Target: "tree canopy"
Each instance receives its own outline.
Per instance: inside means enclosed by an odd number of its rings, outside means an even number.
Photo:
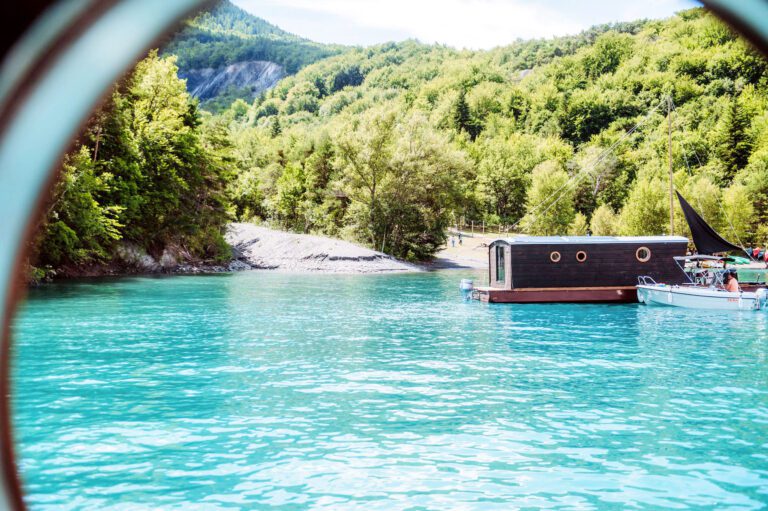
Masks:
[[[668,233],[666,97],[671,97],[676,108],[672,111],[675,182],[679,189],[705,195],[716,208],[702,212],[717,228],[730,227],[745,243],[760,242],[760,227],[768,217],[766,175],[768,147],[766,61],[704,9],[690,9],[668,19],[596,27],[577,36],[536,41],[521,41],[489,51],[468,51],[410,41],[349,50],[308,66],[256,100],[245,113],[225,112],[236,144],[257,139],[267,144],[259,152],[260,161],[243,161],[240,169],[253,175],[247,183],[259,182],[259,203],[244,208],[261,218],[291,228],[338,234],[353,225],[373,247],[382,241],[366,231],[383,211],[369,216],[369,225],[361,227],[359,207],[342,186],[358,168],[349,155],[375,153],[365,135],[380,128],[380,111],[389,110],[392,126],[405,126],[417,118],[436,136],[428,138],[444,154],[455,154],[466,162],[454,170],[457,190],[445,204],[450,217],[523,228],[532,233],[565,233],[571,230],[634,234]],[[319,132],[330,138],[330,180],[325,183],[328,200],[334,203],[332,228],[311,213],[312,220],[286,222],[267,207],[280,173],[313,159]],[[561,186],[565,188],[561,200],[546,212],[552,218],[536,219],[537,206]],[[387,160],[394,143],[375,156]],[[317,198],[318,190],[305,191]],[[352,129],[356,137],[344,138]]]
[[[77,148],[64,159],[62,177],[55,190],[44,225],[39,246],[39,264],[56,267],[108,262],[119,240],[128,241],[158,255],[169,245],[178,245],[193,256],[208,260],[228,256],[221,235],[222,226],[229,218],[226,188],[231,179],[233,169],[228,129],[213,119],[202,120],[182,81],[178,79],[175,57],[160,58],[155,51],[138,64],[133,72],[115,88],[108,102],[93,116]]]
[[[205,258],[222,254],[221,228],[228,219],[254,220],[285,229],[343,237],[407,259],[427,259],[444,243],[446,228],[460,219],[512,227],[534,234],[663,234],[669,231],[666,97],[672,98],[674,184],[716,229],[740,243],[768,243],[768,82],[765,59],[703,9],[690,9],[668,19],[596,27],[577,36],[515,43],[489,51],[468,51],[410,41],[347,50],[308,65],[250,103],[238,98],[219,114],[201,114],[177,77],[177,61],[189,63],[192,54],[163,58],[152,52],[115,90],[107,104],[94,116],[77,148],[66,158],[42,238],[41,259],[52,266],[108,259],[118,240],[130,240],[152,251],[176,243]],[[290,38],[275,27],[252,23],[223,3],[224,16],[203,15],[190,22],[222,37]],[[206,52],[217,46],[215,39],[195,39]],[[678,210],[675,232],[687,232]],[[180,52],[172,44],[164,53]]]

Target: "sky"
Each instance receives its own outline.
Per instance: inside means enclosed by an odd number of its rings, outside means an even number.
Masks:
[[[441,43],[458,48],[485,49],[508,44],[517,39],[545,38],[577,33],[596,24],[645,18],[665,18],[680,10],[701,5],[697,0],[232,0],[237,6],[292,33],[318,42],[354,45],[368,45],[413,38],[425,43]]]

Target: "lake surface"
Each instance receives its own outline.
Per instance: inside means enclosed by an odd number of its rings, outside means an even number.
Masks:
[[[448,271],[425,274],[364,276],[299,275],[253,272],[219,276],[122,279],[52,285],[33,290],[17,321],[13,399],[19,460],[31,509],[308,509],[359,510],[660,509],[760,509],[768,506],[768,314],[759,311],[729,315],[631,305],[486,305],[461,301],[457,284],[467,273]]]

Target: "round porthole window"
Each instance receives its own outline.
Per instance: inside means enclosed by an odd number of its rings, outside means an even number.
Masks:
[[[636,253],[636,257],[639,262],[647,262],[651,257],[651,251],[649,248],[645,247],[641,247],[637,249]]]
[[[555,251],[552,251],[550,255],[550,260],[554,263],[555,263],[559,262],[561,258],[561,254],[559,252]]]
[[[587,258],[587,255],[585,251],[578,251],[576,254],[576,260],[581,263],[585,262]]]

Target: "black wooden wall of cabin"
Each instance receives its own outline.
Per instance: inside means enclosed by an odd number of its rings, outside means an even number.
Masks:
[[[620,244],[512,245],[512,287],[519,288],[592,287],[597,286],[632,286],[637,284],[637,276],[648,275],[656,281],[673,284],[685,282],[685,277],[672,258],[685,255],[687,243],[640,243],[636,244],[622,243]],[[651,259],[644,263],[637,260],[636,252],[639,247],[648,247],[651,251]],[[575,255],[580,251],[584,251],[587,255],[586,261],[578,262]],[[560,261],[556,263],[551,261],[550,254],[554,251],[560,252]]]

